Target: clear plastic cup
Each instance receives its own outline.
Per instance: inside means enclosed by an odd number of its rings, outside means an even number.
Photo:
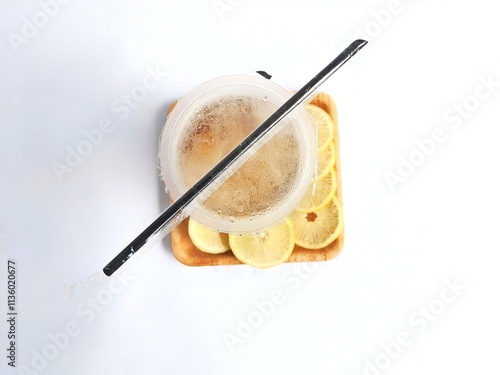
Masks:
[[[160,137],[160,145],[158,158],[161,177],[172,200],[176,200],[196,182],[253,130],[265,120],[292,95],[290,91],[263,77],[248,75],[233,75],[215,78],[200,85],[181,98],[168,116]],[[309,114],[302,107],[296,109],[284,121],[284,127],[260,148],[200,206],[190,216],[209,227],[225,233],[241,233],[258,231],[270,226],[290,214],[305,195],[316,170],[317,149],[315,128]]]

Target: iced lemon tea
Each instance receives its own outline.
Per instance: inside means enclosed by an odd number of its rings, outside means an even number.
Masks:
[[[204,84],[196,90],[197,94],[181,99],[168,118],[160,142],[160,166],[167,189],[174,200],[194,184],[267,118],[290,96],[289,92],[263,78],[250,76],[227,76]],[[287,215],[295,207],[306,192],[314,172],[316,150],[314,129],[307,114],[298,112],[285,120],[285,126],[262,146],[212,194],[206,200],[201,208],[191,215],[199,221],[222,232],[249,232],[265,228]]]

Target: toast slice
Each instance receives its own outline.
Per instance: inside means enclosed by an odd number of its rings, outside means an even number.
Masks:
[[[230,251],[220,254],[212,254],[204,253],[195,246],[191,240],[188,233],[188,219],[184,219],[171,233],[171,244],[174,256],[182,263],[189,266],[202,266],[231,265],[242,264]],[[296,245],[290,257],[287,262],[300,262],[323,261],[333,259],[339,254],[343,247],[344,241],[344,230],[342,227],[342,231],[339,236],[335,241],[323,248],[313,250],[305,249]],[[334,101],[327,93],[320,93],[309,103],[319,107],[329,113],[333,120],[335,127],[334,141],[336,154],[335,168],[337,180],[337,188],[336,195],[341,206],[343,206],[341,186],[341,177],[338,128],[337,109]],[[175,105],[175,103],[170,107],[169,112]]]

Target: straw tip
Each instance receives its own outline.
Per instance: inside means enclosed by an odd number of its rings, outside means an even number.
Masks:
[[[104,274],[105,275],[109,277],[114,273],[115,269],[113,269],[109,266],[107,266],[102,269],[102,270]]]
[[[351,57],[356,54],[356,53],[368,43],[368,41],[362,39],[358,39],[354,41],[343,51],[348,54]]]
[[[351,44],[357,48],[360,48],[364,46],[368,43],[368,41],[363,39],[357,39]]]

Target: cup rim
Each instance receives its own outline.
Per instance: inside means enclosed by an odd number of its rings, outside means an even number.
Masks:
[[[218,217],[209,209],[199,206],[189,215],[203,224],[220,232],[227,233],[238,233],[255,232],[266,228],[288,216],[300,202],[307,191],[316,171],[317,150],[316,135],[312,120],[305,108],[301,106],[288,116],[294,116],[295,129],[299,132],[298,138],[305,141],[301,146],[301,158],[305,159],[300,180],[288,195],[282,200],[278,206],[254,219],[245,219],[231,220],[226,217]],[[260,76],[237,74],[217,77],[201,83],[178,100],[175,106],[167,117],[159,138],[158,161],[158,167],[160,171],[160,177],[165,185],[165,190],[173,201],[177,199],[188,189],[182,188],[177,181],[179,173],[175,173],[172,163],[172,137],[178,126],[178,122],[186,111],[193,110],[193,106],[204,97],[211,95],[226,86],[243,87],[251,87],[262,91],[261,95],[273,95],[275,100],[281,101],[278,107],[291,97],[292,92],[274,82]]]

